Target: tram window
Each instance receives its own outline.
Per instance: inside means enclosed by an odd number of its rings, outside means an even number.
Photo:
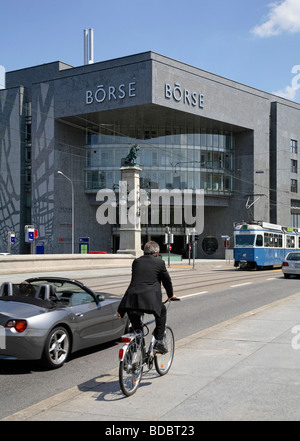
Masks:
[[[269,245],[270,247],[274,247],[274,237],[273,233],[269,233]]]
[[[295,248],[295,237],[293,236],[287,235],[286,238],[286,247],[289,248]]]
[[[257,235],[256,242],[256,246],[263,246],[263,236],[261,235]]]
[[[246,234],[248,235],[242,234],[240,235],[236,235],[235,240],[236,246],[253,246],[254,244],[255,237],[254,233],[253,235]]]
[[[269,233],[264,233],[264,246],[266,247],[270,246],[269,237]]]
[[[276,234],[274,234],[274,247],[276,247],[281,248],[282,246],[282,235]]]
[[[273,233],[264,233],[264,246],[267,247],[282,247],[282,235],[278,235]]]

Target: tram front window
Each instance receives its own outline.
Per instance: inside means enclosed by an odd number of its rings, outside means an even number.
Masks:
[[[252,246],[254,245],[255,235],[236,235],[235,240],[236,246],[239,247]]]

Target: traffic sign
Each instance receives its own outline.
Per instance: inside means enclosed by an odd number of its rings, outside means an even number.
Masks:
[[[34,242],[35,236],[35,230],[33,226],[27,225],[25,227],[25,242]]]

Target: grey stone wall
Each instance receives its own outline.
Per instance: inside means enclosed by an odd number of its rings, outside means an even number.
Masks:
[[[277,223],[287,226],[291,226],[291,215],[290,217],[291,200],[298,200],[300,203],[300,183],[299,176],[300,156],[299,152],[300,146],[300,122],[298,105],[287,101],[288,102],[276,102],[276,109],[277,113],[276,140],[276,163],[277,172],[276,177],[276,188],[277,198],[276,202],[277,206]],[[290,143],[291,139],[298,141],[298,153],[291,153],[290,148]],[[298,193],[291,192],[291,179],[294,179],[298,181]],[[298,161],[298,173],[293,173],[291,170],[291,159]]]
[[[16,242],[11,249],[11,253],[20,253],[24,242],[24,232],[22,224],[22,209],[24,205],[24,201],[22,197],[22,183],[24,180],[24,164],[21,157],[22,147],[23,105],[23,101],[24,91],[22,87],[15,87],[17,88],[0,90],[0,252],[7,252],[8,246],[8,231],[16,232]]]

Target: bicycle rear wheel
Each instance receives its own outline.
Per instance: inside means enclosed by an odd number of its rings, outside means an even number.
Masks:
[[[136,391],[140,383],[142,377],[143,367],[142,352],[140,347],[135,344],[137,343],[131,343],[128,348],[124,357],[119,366],[119,381],[122,392],[127,396],[133,395]]]
[[[165,343],[168,348],[168,352],[165,354],[156,353],[154,357],[155,367],[158,374],[162,376],[168,373],[169,370],[173,361],[175,348],[175,342],[174,335],[172,329],[168,326],[166,326],[164,340]]]

